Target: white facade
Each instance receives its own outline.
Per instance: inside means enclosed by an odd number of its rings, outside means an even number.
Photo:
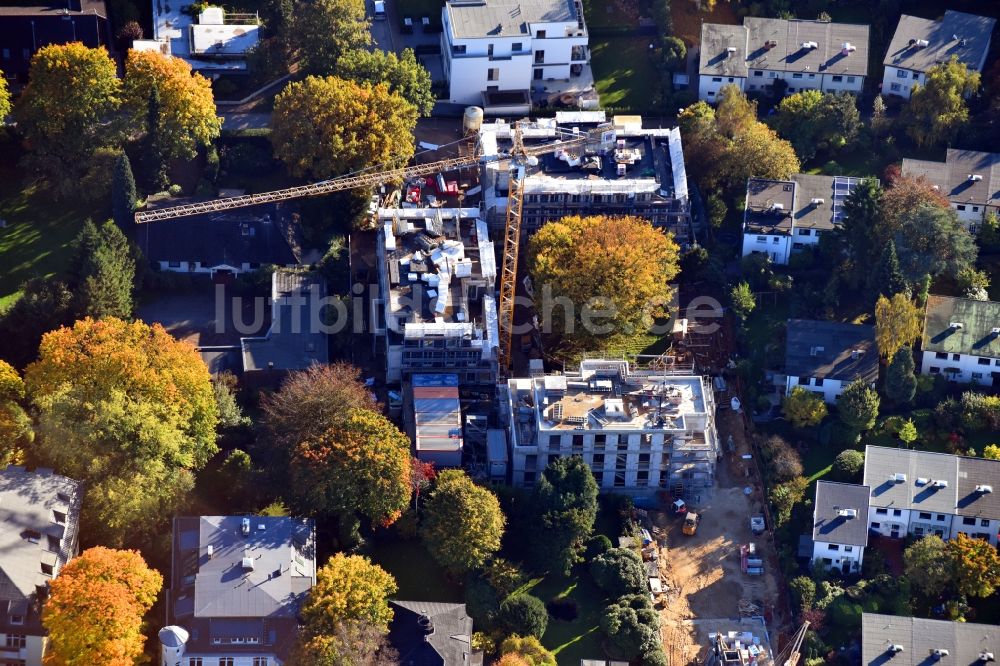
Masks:
[[[782,71],[751,69],[744,88],[745,92],[764,91],[778,81],[785,81],[788,85],[786,95],[807,90],[818,90],[824,92],[848,92],[859,95],[863,87],[865,77],[860,75],[786,72]]]
[[[903,509],[881,508],[872,506],[869,510],[869,530],[882,536],[893,538],[903,538],[909,535],[917,537],[935,535],[947,540],[956,538],[960,533],[970,537],[987,539],[995,547],[998,543],[998,531],[1000,531],[1000,520],[944,513]]]
[[[569,80],[589,65],[588,33],[581,18],[555,22],[525,20],[527,32],[504,31],[497,34],[494,25],[477,32],[464,23],[480,23],[479,17],[453,19],[450,2],[442,10],[442,30],[441,43],[445,74],[449,85],[449,101],[456,104],[479,105],[483,103],[482,93],[486,91],[530,91],[533,86],[556,80]],[[466,16],[478,10],[484,15],[490,10],[483,2],[481,7],[461,6],[460,11]],[[512,17],[523,16],[521,6],[511,4]],[[544,11],[524,6],[524,11],[542,15]],[[458,20],[464,21],[460,29],[457,24]]]
[[[734,85],[744,92],[747,90],[747,78],[735,76],[723,76],[701,75],[699,78],[699,100],[710,102],[715,102],[720,91],[725,85]]]
[[[770,258],[772,263],[785,266],[788,262],[792,246],[791,236],[785,234],[743,233],[742,256],[747,256],[754,253],[760,253],[767,254]]]
[[[48,637],[33,635],[8,633],[0,635],[0,663],[11,663],[24,664],[24,666],[43,666],[43,657]],[[16,661],[3,661],[7,659]]]
[[[994,382],[992,373],[1000,371],[1000,358],[990,358],[966,354],[926,351],[922,352],[920,373],[924,375],[944,374],[949,380],[961,383],[973,383],[985,386],[992,386]]]
[[[822,396],[825,402],[829,404],[835,404],[840,395],[850,382],[844,382],[840,380],[811,377],[806,377],[786,376],[786,395],[790,394],[795,387],[800,386],[812,392]]]
[[[909,533],[910,509],[888,508],[870,506],[868,518],[869,532],[892,538],[903,538]]]
[[[182,273],[192,273],[213,275],[218,272],[237,274],[249,272],[260,267],[246,262],[237,265],[223,264],[211,266],[206,266],[199,262],[195,262],[179,261],[175,262],[169,261],[158,261],[159,270],[164,271]]]
[[[926,78],[923,73],[907,69],[887,65],[885,67],[882,88],[882,93],[896,95],[908,99],[911,97],[913,87],[918,84],[924,85]]]
[[[1000,531],[1000,520],[994,519],[992,520],[978,517],[958,516],[954,516],[951,522],[950,538],[956,538],[960,534],[964,534],[969,537],[986,539],[994,546],[998,546],[998,531]]]
[[[864,546],[862,546],[814,541],[813,546],[813,555],[812,559],[814,563],[819,562],[827,568],[835,568],[843,570],[845,565],[852,571],[860,571],[863,561]]]

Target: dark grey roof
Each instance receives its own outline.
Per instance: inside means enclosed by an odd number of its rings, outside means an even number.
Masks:
[[[391,600],[394,610],[394,617],[390,626],[389,641],[398,650],[400,663],[409,666],[472,666],[483,663],[481,653],[473,654],[471,643],[473,620],[466,614],[465,604]]]
[[[932,352],[955,353],[994,358],[1000,358],[1000,334],[994,333],[992,329],[1000,329],[1000,302],[976,300],[934,295],[930,295],[927,300],[922,338],[922,350]],[[951,327],[952,323],[961,324],[961,327]],[[992,369],[984,366],[986,373]]]
[[[468,38],[484,38],[488,36],[509,37],[520,35],[529,36],[531,24],[577,22],[578,16],[574,2],[570,0],[533,0],[526,2],[519,0],[450,0],[445,5],[454,37],[459,39]],[[553,37],[564,35],[549,35]]]
[[[865,450],[864,484],[871,488],[870,506],[946,513],[1000,520],[1000,461],[964,457],[940,453],[869,446]],[[993,486],[993,493],[975,492],[976,485]],[[905,479],[893,480],[896,474],[905,475]]]
[[[940,191],[943,196],[953,203],[972,205],[1000,205],[1000,153],[991,153],[967,150],[947,149],[945,162],[910,159],[903,159],[902,173],[907,176],[916,177],[923,176]]]
[[[189,631],[188,653],[218,653],[256,651],[280,654],[294,640],[298,624],[297,614],[309,590],[316,581],[314,521],[287,517],[249,516],[249,535],[242,534],[242,516],[207,516],[203,517],[177,517],[174,521],[170,621]],[[238,644],[230,642],[230,638],[251,639]]]
[[[262,337],[241,339],[243,366],[244,371],[267,370],[302,370],[316,364],[328,363],[328,339],[323,329],[322,308],[326,292],[324,280],[315,274],[277,270],[272,275],[272,324],[266,335]]]
[[[870,613],[862,613],[862,666],[926,666],[930,664],[941,666],[983,666],[987,663],[980,660],[980,653],[1000,653],[1000,626],[896,616]],[[935,659],[933,650],[947,649],[948,654]],[[902,646],[902,651],[892,653],[890,646]]]
[[[885,65],[917,71],[925,72],[936,64],[947,61],[954,56],[969,67],[980,70],[988,51],[990,38],[997,19],[948,10],[940,21],[931,20],[902,14],[883,61]],[[930,43],[925,47],[917,46],[917,40],[925,40]]]
[[[753,178],[748,181],[745,217],[746,233],[791,234],[792,227],[825,230],[834,229],[839,222],[839,208],[858,179],[846,177],[803,174],[795,174],[788,180],[773,180]],[[774,209],[774,204],[780,204],[781,210]]]
[[[792,181],[782,181],[752,178],[748,181],[746,203],[744,218],[746,232],[774,235],[786,235],[791,234],[796,184]]]
[[[816,487],[812,536],[814,541],[847,545],[866,546],[868,538],[867,520],[869,504],[869,488],[863,485],[818,481]],[[845,515],[849,511],[854,511],[854,515]]]
[[[290,266],[299,263],[282,230],[281,225],[275,222],[277,211],[272,205],[264,210],[233,212],[179,218],[167,221],[136,225],[136,242],[149,260],[155,262],[199,262],[206,267],[227,265],[239,268],[242,263]]]
[[[867,382],[875,382],[878,376],[878,357],[873,326],[814,320],[802,320],[794,319],[787,322],[787,334],[785,372],[791,376],[833,379],[849,382],[859,378]]]
[[[869,26],[812,20],[745,17],[743,26],[706,23],[702,24],[699,70],[700,75],[746,77],[749,69],[826,74],[868,75]],[[816,48],[805,47],[804,43],[816,43]],[[735,52],[729,53],[727,48],[736,48]]]

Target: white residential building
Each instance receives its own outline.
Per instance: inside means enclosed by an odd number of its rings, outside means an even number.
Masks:
[[[552,82],[571,82],[578,79],[582,82],[592,81],[589,62],[588,34],[580,0],[534,0],[528,3],[517,0],[448,0],[442,10],[442,51],[449,90],[449,101],[456,104],[479,105],[486,108],[530,106],[532,90]]]
[[[812,534],[813,544],[813,563],[828,568],[837,568],[848,574],[860,571],[863,561],[864,550],[868,542],[868,526],[866,518],[869,512],[869,487],[861,485],[818,481],[816,485]]]
[[[862,613],[861,630],[861,666],[917,666],[934,663],[976,666],[988,666],[1000,651],[1000,626],[959,621],[951,621],[872,613]]]
[[[773,180],[752,178],[748,181],[743,226],[742,256],[757,253],[767,254],[773,264],[786,265],[792,253],[818,243],[820,236],[836,228],[842,222],[844,202],[861,179],[853,177],[795,174],[788,180]]]
[[[924,177],[948,200],[960,220],[972,234],[977,233],[986,215],[1000,211],[1000,154],[948,148],[945,162],[911,159],[903,159],[902,175],[912,177]]]
[[[679,497],[714,485],[716,460],[720,453],[714,420],[715,408],[711,385],[700,376],[666,374],[661,371],[639,370],[623,360],[583,360],[578,372],[562,375],[543,375],[509,380],[504,404],[510,433],[512,480],[514,486],[532,486],[552,459],[579,454],[591,468],[599,486],[606,491],[643,494],[666,488]]]
[[[41,610],[48,594],[50,582],[57,577],[64,566],[78,554],[79,520],[82,497],[78,481],[54,474],[51,469],[41,468],[29,473],[24,467],[10,466],[0,471],[0,548],[3,554],[0,558],[0,575],[4,583],[0,590],[0,665],[42,666],[47,642],[46,631],[41,622]]]
[[[926,375],[944,374],[950,381],[1000,387],[1000,302],[976,300],[934,295],[929,295],[926,306],[922,338],[920,373]]]
[[[134,41],[132,48],[141,51],[154,51],[184,59],[194,71],[211,72],[244,72],[247,68],[247,54],[258,44],[260,22],[257,13],[227,13],[222,7],[206,6],[196,19],[185,11],[190,5],[154,1],[152,5],[154,38]]]
[[[822,396],[826,403],[834,404],[847,386],[858,378],[870,385],[874,385],[878,378],[879,365],[874,326],[815,320],[789,320],[787,325],[785,370],[786,374],[786,395],[799,386]]]
[[[893,539],[934,534],[946,540],[954,538],[959,534],[985,539],[995,546],[1000,525],[1000,461],[905,449],[868,446],[865,453],[864,485],[871,488],[868,516],[868,530]]]
[[[941,20],[931,20],[908,15],[901,16],[884,60],[885,67],[881,93],[895,95],[909,99],[915,85],[926,83],[926,72],[934,66],[955,57],[968,68],[978,72],[982,71],[988,53],[992,32],[997,19],[950,10],[946,10]]]
[[[461,385],[495,386],[497,373],[498,320],[495,296],[496,264],[493,244],[478,208],[395,208],[377,210],[378,232],[379,297],[372,303],[373,329],[384,344],[387,365],[386,381],[394,384],[409,380],[413,373],[456,373]]]
[[[699,65],[699,99],[713,103],[724,85],[735,85],[743,92],[763,92],[779,81],[786,81],[788,94],[810,89],[832,92],[844,91],[856,94],[861,92],[868,69],[869,26],[812,20],[746,17],[742,26],[706,23],[702,25]]]
[[[557,112],[554,119],[540,118],[521,127],[526,146],[557,141],[604,126],[604,140],[570,150],[558,150],[538,157],[537,163],[526,166],[522,215],[522,237],[526,238],[546,223],[570,215],[632,215],[648,219],[653,225],[671,232],[682,247],[693,243],[697,230],[693,225],[680,128],[643,127],[642,116],[613,116],[609,122],[603,110],[582,112]],[[492,230],[504,229],[509,187],[508,161],[484,160],[480,176],[485,214]],[[482,124],[479,135],[484,157],[493,157],[511,149],[513,126],[504,120]]]

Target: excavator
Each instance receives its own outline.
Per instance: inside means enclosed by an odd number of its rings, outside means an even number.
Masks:
[[[579,133],[563,132],[565,138],[542,144],[524,145],[522,129],[527,121],[517,121],[514,126],[511,150],[495,155],[482,155],[478,148],[469,155],[398,168],[370,167],[360,172],[309,184],[260,193],[236,196],[135,212],[135,223],[140,224],[162,222],[181,217],[216,213],[229,210],[308,197],[361,188],[370,188],[393,182],[403,183],[417,177],[432,175],[491,162],[507,161],[510,179],[505,225],[498,316],[500,335],[498,354],[498,366],[501,377],[508,377],[511,369],[512,336],[525,172],[529,164],[536,163],[538,157],[555,151],[592,146],[606,140],[611,125],[601,125],[594,129]]]

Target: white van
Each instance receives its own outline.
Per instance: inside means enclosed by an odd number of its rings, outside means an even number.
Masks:
[[[374,18],[377,20],[386,20],[386,13],[385,4],[384,0],[373,0],[374,8]]]

